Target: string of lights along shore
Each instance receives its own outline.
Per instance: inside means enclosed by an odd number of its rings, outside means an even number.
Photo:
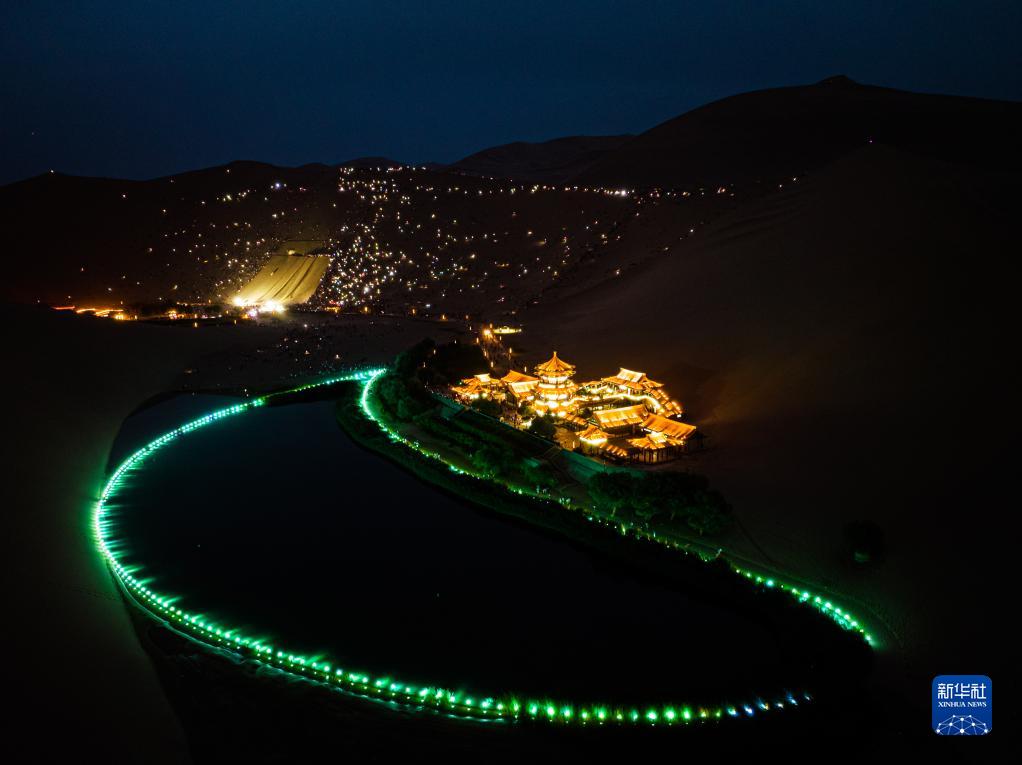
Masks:
[[[869,760],[910,749],[920,761],[983,760],[993,741],[993,680],[1007,663],[993,636],[1008,634],[993,539],[1007,541],[1012,471],[999,470],[1012,429],[969,404],[998,404],[1015,344],[1013,254],[1022,250],[1022,2],[620,1],[495,2],[35,0],[0,5],[4,270],[0,291],[9,410],[5,420],[8,685],[3,763],[233,763],[469,761],[487,765]],[[948,402],[967,413],[949,438]]]
[[[747,699],[740,702],[695,703],[687,702],[622,707],[599,702],[565,701],[553,687],[548,697],[532,698],[509,693],[485,695],[433,686],[411,685],[384,672],[342,667],[324,657],[311,657],[289,651],[284,644],[275,644],[181,607],[188,595],[160,593],[151,586],[144,562],[125,562],[132,540],[116,537],[116,500],[123,483],[166,449],[192,433],[266,405],[268,397],[260,397],[213,412],[163,434],[132,454],[111,474],[93,510],[93,530],[99,550],[129,597],[138,605],[185,636],[205,644],[235,652],[241,657],[289,672],[367,700],[396,703],[413,708],[433,710],[465,720],[539,721],[560,725],[677,725],[742,718],[793,708],[812,700],[809,691],[792,689],[769,699],[751,689]],[[365,417],[382,429],[396,445],[435,461],[444,459],[388,427],[372,406],[372,387],[385,370],[367,369],[331,377],[278,394],[285,396],[343,382],[356,382],[361,385],[360,404]],[[764,588],[788,592],[795,601],[822,612],[840,628],[860,634],[872,646],[873,638],[853,615],[825,597],[779,579],[735,566],[733,572]],[[688,554],[682,546],[635,529],[622,528],[587,512],[585,507],[574,507],[569,498],[550,498],[540,493],[537,498],[583,514],[591,522],[620,530],[621,534]],[[448,469],[475,480],[490,480],[448,463]],[[508,489],[525,495],[530,491],[520,487]]]

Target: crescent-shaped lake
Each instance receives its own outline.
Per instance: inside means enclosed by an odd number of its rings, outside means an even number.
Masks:
[[[139,564],[161,593],[180,595],[182,606],[311,655],[323,655],[339,666],[477,693],[516,693],[589,701],[738,701],[797,687],[799,645],[781,624],[736,609],[697,586],[668,586],[627,561],[472,506],[426,484],[389,461],[356,445],[337,425],[332,401],[259,408],[195,432],[150,459],[127,480],[116,501],[116,536],[125,543],[126,561]],[[125,422],[111,457],[112,464],[149,439],[175,425],[223,405],[222,397],[180,395],[145,409]]]

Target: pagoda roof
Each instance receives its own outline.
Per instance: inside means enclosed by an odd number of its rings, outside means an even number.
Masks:
[[[661,408],[658,410],[664,417],[668,417],[676,415],[680,415],[684,412],[681,404],[675,400],[667,399],[666,396],[662,399],[659,397],[654,396],[654,400],[658,402]]]
[[[503,377],[499,379],[506,384],[521,383],[527,383],[538,382],[538,378],[524,373],[513,370],[511,370]]]
[[[629,451],[614,441],[608,441],[603,448],[605,453],[621,458],[627,458],[629,455]]]
[[[665,448],[669,446],[676,446],[682,444],[683,440],[670,437],[660,433],[649,433],[645,436],[640,438],[629,439],[628,443],[635,448],[653,451]]]
[[[525,382],[513,383],[508,383],[508,388],[517,396],[519,396],[531,393],[536,388],[537,382],[533,381],[532,382],[526,381]]]
[[[550,360],[534,367],[534,371],[544,374],[556,374],[571,373],[575,371],[575,366],[559,358],[555,350]]]
[[[609,437],[609,435],[598,427],[593,425],[580,433],[578,437],[582,440],[591,442],[600,441],[606,441]]]
[[[602,381],[611,383],[634,390],[641,390],[653,388],[661,388],[663,384],[651,379],[643,372],[632,371],[621,367],[615,376],[602,378]]]
[[[650,414],[642,424],[642,428],[652,434],[661,434],[670,438],[681,440],[685,439],[698,429],[693,425],[674,420],[654,414]]]
[[[490,381],[487,376],[486,380],[481,379],[485,375],[479,375],[463,380],[461,386],[453,386],[452,390],[461,395],[472,395],[486,392],[489,388]]]
[[[602,429],[606,429],[639,424],[645,421],[648,413],[645,407],[641,404],[596,411],[592,413]]]

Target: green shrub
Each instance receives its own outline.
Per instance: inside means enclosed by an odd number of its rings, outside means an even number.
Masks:
[[[480,398],[472,401],[471,408],[480,413],[493,418],[499,418],[502,413],[502,409],[499,403],[490,398]]]
[[[721,533],[729,524],[731,519],[729,507],[718,492],[708,489],[708,482],[705,477],[681,472],[665,472],[638,474],[615,472],[596,474],[588,483],[589,494],[598,513],[648,526],[655,523],[674,529],[680,524],[700,535]]]
[[[556,428],[552,419],[545,416],[537,416],[531,422],[528,429],[531,434],[550,440],[554,439]]]

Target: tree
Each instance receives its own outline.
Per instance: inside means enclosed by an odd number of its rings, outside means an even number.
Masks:
[[[680,472],[661,472],[636,475],[622,472],[596,474],[589,482],[588,487],[590,496],[597,510],[610,516],[633,520],[648,526],[665,518],[701,535],[721,533],[731,523],[730,508],[719,493],[708,489],[706,477]]]
[[[409,397],[404,397],[398,401],[396,414],[399,419],[405,421],[410,421],[420,414],[424,411],[421,403]]]
[[[537,416],[531,421],[528,432],[551,441],[554,437],[556,429],[551,418],[544,416]]]
[[[627,473],[614,471],[598,473],[590,479],[588,486],[590,496],[598,510],[613,517],[624,504],[630,500],[636,487],[637,479]]]
[[[542,491],[552,489],[558,482],[556,477],[548,466],[543,464],[537,465],[530,463],[526,463],[522,470],[523,479],[528,486]]]
[[[478,398],[472,402],[471,407],[482,414],[495,418],[500,418],[502,410],[500,404],[494,400],[489,398]]]
[[[418,385],[398,376],[391,372],[382,378],[379,385],[379,394],[387,409],[399,419],[407,421],[412,419],[418,414],[433,407],[433,402],[429,394]]]
[[[730,508],[716,492],[704,492],[700,491],[693,496],[685,514],[685,520],[688,526],[701,536],[717,534],[723,531],[731,523]]]
[[[397,377],[407,380],[415,378],[418,370],[433,353],[436,347],[432,339],[427,338],[408,349],[398,354],[393,365],[393,374]]]
[[[471,458],[472,464],[478,471],[487,476],[497,478],[504,477],[509,473],[514,460],[514,456],[510,449],[492,444],[486,444],[473,451]]]

